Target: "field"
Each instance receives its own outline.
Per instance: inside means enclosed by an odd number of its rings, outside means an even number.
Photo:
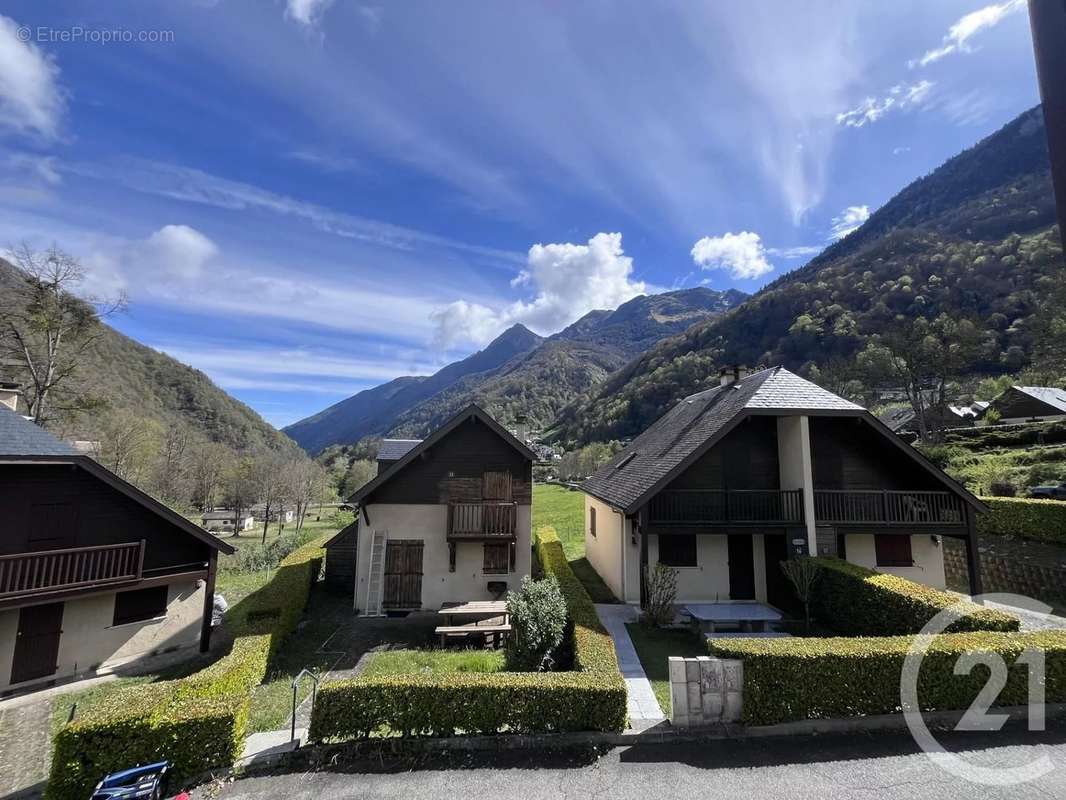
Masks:
[[[609,588],[585,558],[584,523],[584,494],[554,484],[538,484],[533,487],[533,533],[542,527],[549,526],[555,528],[572,569],[596,603],[614,603],[618,602]]]

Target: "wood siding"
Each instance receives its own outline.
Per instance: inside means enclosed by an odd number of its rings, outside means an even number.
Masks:
[[[358,522],[353,522],[333,538],[327,546],[324,573],[324,582],[329,589],[349,593],[353,592],[355,583],[358,536]]]
[[[436,504],[455,502],[472,502],[484,499],[485,473],[505,473],[509,475],[512,499],[521,504],[531,504],[532,488],[532,463],[486,425],[475,419],[468,419],[440,441],[417,457],[367,498],[365,503]],[[493,479],[492,491],[500,490],[501,477]]]
[[[1058,416],[1066,415],[1064,411],[1041,401],[1023,392],[1010,388],[992,403],[991,407],[1000,412],[1002,418],[1008,419],[1037,417]]]
[[[755,416],[744,421],[670,483],[667,490],[696,489],[778,489],[780,484],[776,423],[776,418]]]
[[[945,486],[920,467],[878,432],[860,419],[811,417],[810,428],[814,485],[818,489],[935,490],[943,491]]]
[[[4,533],[0,540],[0,554],[13,554],[65,548],[121,544],[146,540],[143,569],[149,573],[184,566],[191,570],[206,563],[212,550],[208,545],[172,525],[124,494],[79,468],[71,465],[18,464],[0,466],[0,509]]]

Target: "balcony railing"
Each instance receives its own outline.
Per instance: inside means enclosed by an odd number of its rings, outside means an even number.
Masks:
[[[0,556],[0,600],[71,589],[85,588],[138,580],[142,577],[144,540],[123,544],[61,549]]]
[[[802,524],[804,519],[802,490],[672,490],[659,493],[650,503],[649,520],[652,525],[711,525]]]
[[[507,538],[515,536],[517,527],[517,503],[511,502],[480,501],[482,502],[454,503],[449,504],[448,523],[448,539]]]
[[[821,523],[842,524],[962,526],[966,523],[961,499],[956,495],[948,492],[926,491],[864,490],[816,490],[814,494],[816,519]]]

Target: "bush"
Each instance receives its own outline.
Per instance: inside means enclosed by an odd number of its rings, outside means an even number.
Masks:
[[[251,691],[262,681],[270,658],[301,616],[313,581],[321,564],[323,539],[301,548],[284,559],[270,582],[230,610],[226,623],[235,638],[229,653],[204,670],[179,680],[148,684],[117,692],[112,698],[62,728],[55,736],[51,772],[46,793],[47,800],[82,800],[101,777],[112,771],[166,758],[174,763],[173,780],[179,781],[234,762],[243,749]]]
[[[377,678],[362,677],[326,684],[320,689],[312,714],[310,737],[313,741],[356,739],[376,734],[446,736],[458,733],[541,733],[585,730],[622,731],[627,720],[627,695],[611,639],[601,625],[590,597],[570,568],[554,530],[546,527],[538,533],[537,554],[546,574],[556,578],[568,611],[567,637],[573,650],[575,672],[528,673],[504,672],[489,674],[455,673],[443,676],[408,675]]]
[[[1059,543],[1066,542],[1066,502],[1052,500],[992,497],[982,497],[982,501],[990,507],[990,513],[978,515],[977,522],[977,530],[980,535],[1014,535],[1034,539]]]
[[[649,624],[656,627],[661,627],[672,622],[675,615],[675,605],[677,593],[677,570],[661,563],[657,563],[652,569],[645,568],[645,579],[647,590],[647,601],[645,605],[644,620]]]
[[[771,724],[796,720],[894,713],[901,710],[900,679],[904,660],[913,636],[870,638],[715,639],[708,643],[709,652],[716,657],[741,659],[744,663],[743,719],[747,724]],[[935,636],[919,670],[918,697],[921,710],[966,709],[985,685],[988,669],[975,669],[971,674],[955,675],[953,670],[960,654],[975,650],[990,650],[1001,655],[1009,667],[1008,682],[995,702],[999,705],[1022,705],[1028,702],[1028,666],[1014,663],[1026,647],[1044,650],[1046,674],[1045,695],[1047,702],[1066,702],[1066,631],[1042,631],[1029,633],[972,632]]]
[[[812,560],[818,564],[820,573],[812,591],[811,608],[815,617],[839,633],[858,636],[887,636],[917,633],[939,612],[958,603],[958,596],[934,589],[898,576],[876,572],[837,558],[819,557]],[[1016,631],[1019,626],[1018,620],[1011,615],[969,603],[960,617],[948,629],[953,632],[986,630],[995,631]]]
[[[542,671],[550,669],[553,653],[562,641],[566,625],[566,607],[556,578],[551,574],[541,580],[533,581],[529,576],[523,577],[521,592],[509,592],[507,600],[507,608],[512,628],[506,647],[506,661],[508,669],[514,671]]]

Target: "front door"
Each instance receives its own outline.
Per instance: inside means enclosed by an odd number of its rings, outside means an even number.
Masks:
[[[64,606],[62,602],[22,608],[20,611],[10,679],[11,684],[54,675],[57,670],[57,663],[60,639],[62,632],[62,622]]]
[[[384,591],[383,606],[388,609],[420,609],[422,605],[421,595],[422,585],[423,540],[388,540],[386,550],[384,576]]]
[[[755,599],[754,561],[753,554],[753,537],[749,535],[728,535],[728,559],[730,590],[730,599],[737,600],[746,600]]]
[[[779,609],[790,610],[795,603],[795,597],[789,581],[782,571],[780,564],[788,559],[789,555],[787,537],[783,535],[774,535],[768,534],[763,536],[764,544],[767,602]]]

